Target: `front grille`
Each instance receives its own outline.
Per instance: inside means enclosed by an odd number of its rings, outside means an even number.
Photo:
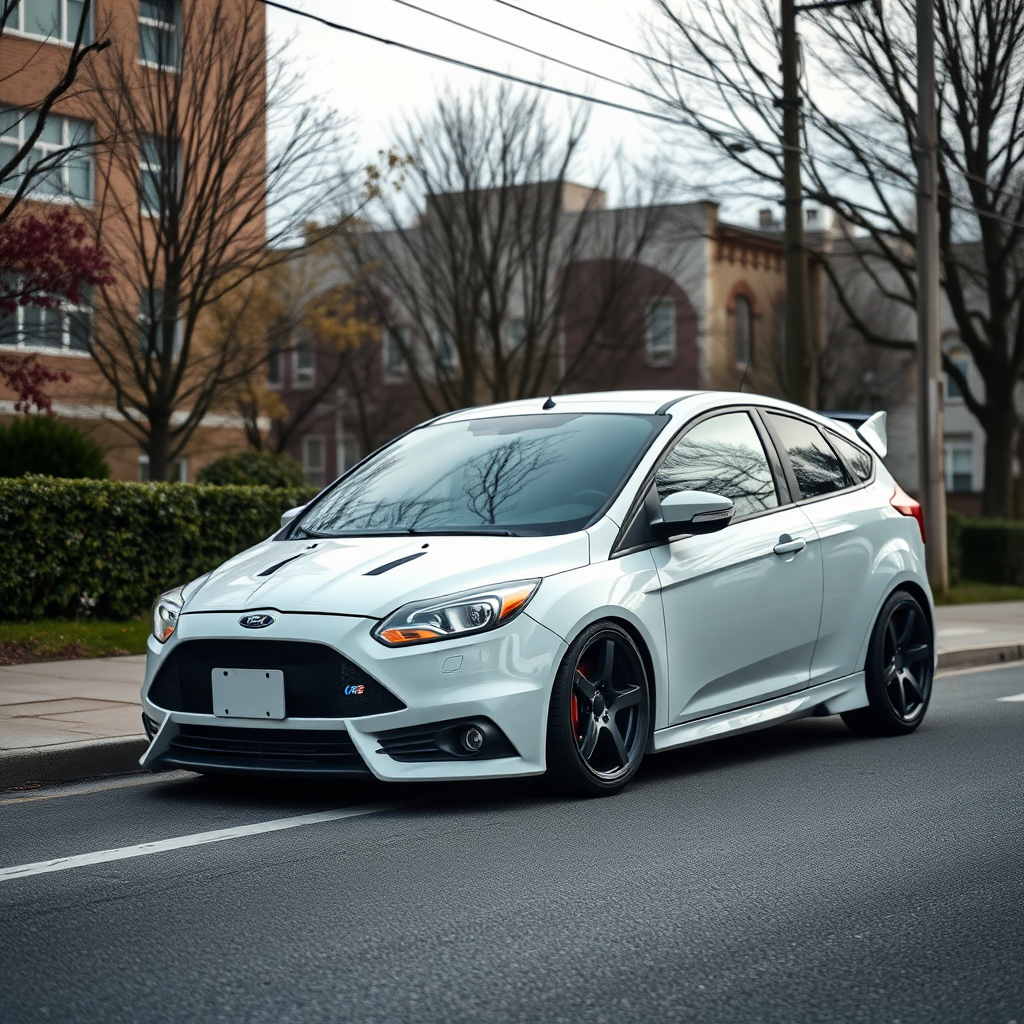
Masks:
[[[212,672],[214,668],[275,669],[284,672],[285,712],[288,717],[311,718],[352,718],[401,710],[406,706],[390,691],[332,648],[318,643],[261,639],[196,640],[184,641],[172,650],[157,675],[149,692],[151,702],[164,710],[213,715]]]
[[[308,730],[260,729],[180,724],[178,733],[160,760],[164,766],[308,772],[369,773],[347,733],[334,730]]]

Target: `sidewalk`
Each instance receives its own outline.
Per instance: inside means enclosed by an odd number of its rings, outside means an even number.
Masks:
[[[134,771],[147,744],[142,728],[139,695],[146,657],[134,656],[0,667],[0,790],[32,783],[65,781]],[[944,607],[937,609],[939,668],[958,668],[1024,659],[1024,601]]]

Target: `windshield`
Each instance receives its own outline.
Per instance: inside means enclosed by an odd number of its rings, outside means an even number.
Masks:
[[[485,533],[546,535],[580,530],[618,489],[662,423],[658,417],[622,414],[552,414],[508,416],[433,424],[409,433],[363,464],[303,513],[293,536],[400,533]]]

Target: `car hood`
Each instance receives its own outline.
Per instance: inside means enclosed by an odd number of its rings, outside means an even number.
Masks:
[[[431,536],[372,537],[265,542],[236,556],[214,571],[199,587],[187,595],[184,613],[263,610],[344,614],[380,618],[407,602],[515,580],[544,577],[590,563],[589,536],[583,532],[555,537]]]

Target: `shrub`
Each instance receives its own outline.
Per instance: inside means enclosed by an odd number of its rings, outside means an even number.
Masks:
[[[1024,521],[991,519],[964,519],[962,524],[960,577],[967,580],[1020,586],[1024,584]]]
[[[306,502],[316,493],[316,489],[273,489],[265,487],[218,487],[183,484],[143,484],[111,481],[59,480],[39,476],[0,480],[0,533],[5,539],[3,564],[0,568],[0,620],[74,614],[83,593],[98,600],[94,611],[99,617],[127,618],[147,608],[158,593],[197,576],[264,539],[278,529],[283,511]]]
[[[107,479],[110,473],[102,451],[98,444],[70,423],[45,415],[28,415],[18,417],[5,425],[0,425],[0,477],[18,477],[30,474],[43,474],[55,477],[72,478]]]
[[[261,451],[249,450],[221,457],[200,470],[196,480],[201,484],[256,486],[265,486],[277,488],[305,487],[305,477],[301,465],[289,455]]]

